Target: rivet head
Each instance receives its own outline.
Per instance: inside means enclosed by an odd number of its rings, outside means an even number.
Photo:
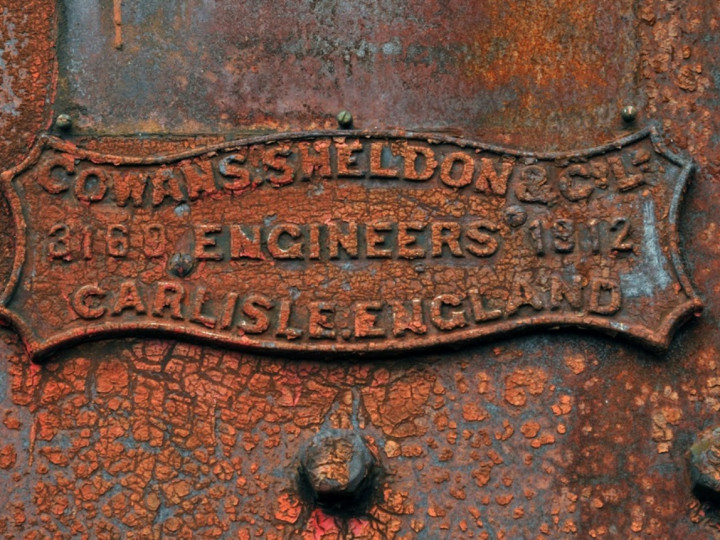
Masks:
[[[168,265],[168,270],[174,275],[181,278],[189,275],[193,270],[195,261],[191,254],[184,253],[175,253],[170,259]]]
[[[632,105],[628,105],[622,108],[621,113],[622,118],[625,123],[631,123],[635,121],[637,117],[638,112],[636,107]]]
[[[300,471],[300,480],[316,504],[328,510],[347,511],[356,511],[364,506],[372,494],[375,463],[374,457],[360,436],[351,431],[339,430],[328,430],[317,434],[305,449],[301,456]]]
[[[352,127],[353,122],[353,118],[350,112],[346,110],[343,110],[338,113],[337,118],[338,123],[340,127],[344,129],[348,129]]]
[[[512,227],[516,228],[522,225],[526,222],[528,216],[526,211],[521,206],[515,205],[511,205],[506,208],[505,213],[505,219],[508,224]]]
[[[65,131],[69,130],[72,126],[72,118],[67,114],[63,113],[58,115],[55,121],[55,126],[59,129]]]
[[[720,493],[720,427],[715,427],[704,431],[699,434],[694,445],[690,449],[690,471],[694,489],[704,491],[709,491],[716,495]]]

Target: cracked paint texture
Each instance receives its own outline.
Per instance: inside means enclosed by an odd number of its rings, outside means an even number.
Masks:
[[[717,423],[720,401],[718,318],[720,287],[717,199],[720,165],[719,104],[720,11],[710,0],[639,1],[630,15],[640,55],[639,70],[632,65],[641,113],[638,122],[659,119],[670,144],[693,156],[701,166],[683,207],[679,232],[693,280],[708,306],[703,316],[678,333],[667,354],[656,356],[615,340],[565,332],[534,333],[489,345],[381,361],[364,360],[302,361],[229,352],[207,346],[143,339],[116,340],[76,346],[43,365],[30,364],[15,334],[4,328],[0,335],[0,534],[8,538],[397,538],[711,538],[719,536],[717,508],[692,496],[686,453],[698,432]],[[2,46],[1,96],[0,117],[0,157],[10,163],[18,163],[38,132],[51,124],[54,2],[8,2],[0,10],[0,35],[16,44]],[[321,427],[353,428],[361,431],[385,472],[369,514],[342,522],[304,503],[295,483],[298,449]],[[578,133],[576,125],[558,123],[548,103],[541,107],[520,106],[516,117],[533,119],[534,135],[512,122],[495,130],[498,143],[522,145],[546,131],[548,147],[569,141],[602,142],[622,127],[618,119],[603,123],[599,134]],[[214,137],[136,141],[100,141],[88,136],[82,144],[133,153],[139,143],[148,152],[191,147],[219,140]],[[12,249],[3,226],[0,276]],[[567,84],[592,84],[590,74]],[[548,44],[544,57],[552,58],[555,50]],[[497,77],[512,78],[503,66]],[[264,128],[285,122],[275,117]]]

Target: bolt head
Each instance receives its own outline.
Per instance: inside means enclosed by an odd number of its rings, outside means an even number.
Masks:
[[[353,118],[350,112],[346,110],[342,110],[337,116],[337,120],[340,127],[344,129],[348,129],[352,127],[353,122]]]
[[[505,220],[510,226],[514,228],[518,227],[522,225],[526,222],[527,218],[527,213],[524,208],[518,205],[511,205],[506,208],[505,213]]]
[[[337,430],[329,430],[317,434],[302,453],[300,471],[316,502],[324,506],[343,506],[349,504],[356,507],[369,492],[369,486],[374,466],[374,457],[359,435],[351,431]]]
[[[690,471],[694,487],[699,487],[720,494],[720,427],[715,427],[701,432],[698,436],[695,443],[690,449]]]
[[[170,259],[168,265],[168,270],[174,275],[181,278],[189,275],[193,270],[195,261],[191,254],[184,253],[175,253]]]
[[[58,115],[55,121],[55,126],[59,129],[64,131],[69,130],[72,126],[72,118],[67,114],[63,113]]]
[[[631,123],[635,121],[637,117],[638,112],[636,106],[629,105],[622,108],[621,114],[622,118],[625,123]]]

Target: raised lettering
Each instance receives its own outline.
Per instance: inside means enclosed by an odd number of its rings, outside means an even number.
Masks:
[[[570,283],[556,275],[552,275],[550,282],[550,308],[556,310],[562,307],[565,301],[574,309],[580,309],[582,306],[582,278],[575,275]]]
[[[210,292],[204,287],[199,287],[193,299],[191,310],[191,321],[205,326],[209,328],[215,328],[217,322],[216,318],[205,313],[205,306],[210,299]]]
[[[286,185],[292,183],[294,179],[294,167],[288,162],[288,158],[291,154],[291,150],[289,145],[285,144],[284,145],[272,146],[265,151],[264,162],[269,169],[280,173],[269,176],[269,180],[272,185],[277,187]]]
[[[119,224],[108,225],[106,236],[106,242],[108,255],[118,258],[122,258],[127,255],[129,246],[128,229],[126,225]]]
[[[335,311],[335,307],[331,304],[327,302],[310,302],[308,305],[309,316],[308,321],[308,329],[309,337],[315,339],[335,339],[335,324],[334,319]]]
[[[409,302],[393,301],[391,303],[393,318],[393,335],[396,337],[401,337],[408,331],[419,335],[427,333],[427,326],[424,322],[424,313],[423,304],[421,299],[413,299]]]
[[[543,308],[544,304],[540,293],[533,284],[531,273],[520,273],[515,275],[510,284],[510,295],[505,310],[506,315],[511,315],[515,313],[523,306],[528,305],[539,311]]]
[[[162,204],[166,198],[170,198],[173,202],[182,202],[185,198],[182,192],[179,181],[172,169],[165,167],[160,167],[151,178],[152,194],[152,202],[153,206],[158,206]]]
[[[498,309],[487,310],[486,302],[482,293],[477,288],[472,288],[468,290],[468,296],[474,320],[476,323],[480,323],[497,319],[502,316],[502,311]]]
[[[363,151],[363,146],[361,142],[357,140],[352,140],[347,142],[340,140],[335,144],[337,155],[337,175],[341,177],[360,177],[364,175],[363,171],[358,168],[357,154]]]
[[[368,302],[356,302],[354,306],[355,315],[354,324],[354,335],[359,338],[372,337],[381,337],[385,335],[385,329],[378,326],[378,320],[383,306],[382,302],[374,301]]]
[[[410,231],[417,232],[422,232],[426,226],[423,222],[417,221],[412,221],[408,222],[398,222],[397,242],[398,250],[398,257],[405,259],[413,259],[425,257],[425,249],[417,245],[418,238],[410,233]]]
[[[498,196],[505,196],[507,189],[507,185],[514,168],[514,159],[508,159],[500,162],[500,171],[498,172],[496,166],[491,159],[484,157],[480,159],[480,169],[475,182],[475,190],[484,193],[491,193]]]
[[[144,200],[144,195],[148,181],[148,175],[144,173],[129,173],[125,174],[118,174],[114,176],[113,188],[114,196],[117,205],[121,207],[125,207],[130,199],[135,207],[142,207]]]
[[[366,249],[368,258],[390,258],[392,255],[392,250],[389,248],[384,248],[377,247],[386,244],[387,235],[381,233],[392,232],[392,224],[389,222],[377,222],[375,223],[371,223],[366,226]]]
[[[433,298],[431,305],[431,320],[435,326],[441,330],[447,331],[452,330],[466,326],[467,322],[464,310],[448,310],[447,307],[456,307],[461,306],[462,301],[457,295],[449,294],[443,294]]]
[[[288,300],[282,300],[279,305],[278,314],[278,328],[275,334],[279,337],[282,337],[289,340],[294,340],[302,337],[303,333],[302,329],[291,326],[291,320],[293,312],[293,304]]]
[[[433,150],[429,147],[408,143],[401,146],[404,165],[404,179],[412,181],[424,181],[428,180],[433,176],[438,164]]]
[[[224,306],[220,320],[219,328],[223,330],[228,330],[231,326],[234,318],[237,305],[238,294],[234,292],[230,292],[225,296]]]
[[[243,191],[250,187],[251,184],[249,171],[244,166],[246,159],[247,149],[243,148],[242,150],[236,153],[228,155],[221,160],[218,165],[218,169],[223,178],[231,180],[224,183],[223,188],[232,191]]]
[[[105,313],[107,309],[98,302],[105,297],[105,292],[96,284],[90,284],[79,288],[71,298],[71,305],[78,316],[87,320],[100,319]]]
[[[448,155],[441,164],[440,178],[442,182],[451,187],[460,188],[471,184],[474,172],[474,162],[473,158],[462,152],[456,152]]]
[[[270,325],[270,321],[266,311],[272,308],[273,304],[272,300],[265,296],[260,294],[250,294],[243,304],[242,311],[250,320],[250,322],[243,321],[240,326],[245,333],[252,334],[260,334],[266,331]]]
[[[354,222],[349,222],[346,224],[347,228],[347,232],[343,231],[340,224],[335,222],[331,222],[327,224],[328,232],[329,258],[334,259],[339,258],[339,247],[342,247],[350,258],[358,258],[358,225]]]
[[[522,202],[529,203],[537,203],[547,205],[555,203],[556,197],[548,183],[547,171],[545,167],[540,165],[530,165],[522,168],[519,177],[518,185],[515,190],[516,197]]]
[[[432,253],[433,257],[442,257],[444,246],[447,246],[453,256],[460,257],[464,255],[460,243],[460,237],[462,230],[459,224],[454,222],[433,222],[431,225],[431,235]]]
[[[321,140],[312,142],[299,142],[297,146],[300,154],[300,179],[310,179],[316,176],[327,178],[332,175],[330,156],[330,141],[326,140]]]
[[[629,191],[637,187],[646,183],[643,173],[631,174],[628,173],[622,160],[621,156],[612,156],[607,159],[615,178],[618,190],[622,192]]]
[[[75,174],[75,162],[71,156],[63,155],[54,158],[46,164],[39,170],[36,177],[39,185],[47,192],[51,194],[56,195],[68,190],[71,182],[70,177]]]
[[[197,224],[194,228],[194,236],[195,244],[194,255],[197,260],[223,260],[223,253],[217,249],[217,239],[210,236],[220,233],[223,227],[219,224]]]
[[[184,287],[178,283],[168,282],[158,282],[157,284],[155,297],[152,310],[152,315],[156,317],[164,317],[165,310],[169,308],[170,317],[174,319],[180,320],[184,319],[181,306],[186,294]]]
[[[385,150],[389,156],[392,156],[391,150],[381,142],[372,142],[370,145],[370,174],[372,177],[391,178],[399,178],[399,171],[396,169],[388,167],[383,167],[383,154]]]
[[[97,203],[103,199],[107,191],[108,178],[106,173],[103,169],[99,168],[89,168],[84,170],[79,174],[75,184],[74,192],[78,200],[90,203]]]
[[[112,310],[112,315],[119,315],[126,310],[132,310],[138,315],[145,314],[147,310],[145,305],[142,300],[136,284],[132,281],[128,280],[121,283],[118,291],[116,300]]]
[[[48,254],[51,259],[60,259],[70,262],[72,258],[69,242],[70,236],[70,229],[68,225],[64,223],[57,223],[51,227],[48,236]]]
[[[491,256],[497,252],[499,244],[497,239],[488,232],[498,232],[498,227],[493,223],[488,220],[482,219],[470,223],[465,233],[466,238],[471,241],[466,244],[465,249],[472,254],[478,257],[487,257]]]
[[[187,186],[188,196],[190,200],[196,200],[204,193],[207,195],[213,195],[217,190],[214,180],[213,171],[211,163],[201,160],[195,160],[187,162],[180,163],[180,169],[184,177]]]
[[[665,153],[650,129],[587,152],[522,153],[439,133],[432,136],[402,132],[338,131],[264,135],[161,156],[104,155],[47,135],[23,164],[1,174],[9,216],[17,231],[10,231],[10,285],[5,285],[1,315],[17,325],[30,354],[58,345],[67,335],[91,339],[128,332],[178,334],[286,354],[390,351],[457,342],[528,327],[597,327],[613,334],[629,334],[654,346],[664,346],[680,316],[698,312],[701,303],[683,276],[672,232],[680,195],[693,163]],[[649,237],[661,258],[642,253]]]
[[[610,231],[617,233],[613,239],[611,246],[613,250],[620,251],[631,251],[633,248],[633,242],[630,238],[630,224],[629,220],[623,217],[619,217],[614,219],[610,227]]]
[[[552,230],[552,238],[553,246],[558,253],[569,253],[573,251],[575,247],[575,226],[573,221],[568,219],[557,219],[553,225]]]
[[[559,180],[559,190],[567,199],[573,202],[588,199],[595,189],[594,183],[587,181],[592,177],[586,165],[577,164],[573,164],[563,171]]]
[[[613,280],[605,278],[596,278],[591,279],[590,288],[591,291],[590,298],[589,312],[605,315],[613,315],[621,308],[622,296],[619,284]]]
[[[166,247],[165,228],[159,224],[147,224],[143,226],[143,252],[147,257],[152,258],[162,257],[164,255]]]
[[[258,225],[248,226],[251,236],[249,237],[242,226],[234,224],[230,226],[230,253],[233,260],[242,258],[257,259],[264,259],[261,247],[261,227]]]
[[[303,259],[303,245],[301,241],[285,241],[284,236],[292,240],[296,240],[302,237],[302,232],[299,226],[294,224],[281,224],[271,228],[268,235],[267,244],[268,250],[272,256],[278,259]]]

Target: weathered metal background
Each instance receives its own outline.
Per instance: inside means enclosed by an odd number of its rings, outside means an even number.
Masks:
[[[77,126],[84,130],[111,134],[158,133],[219,133],[335,127],[335,113],[348,107],[364,128],[389,127],[488,136],[541,150],[562,143],[563,149],[589,145],[608,136],[618,124],[617,106],[642,95],[635,84],[640,58],[631,0],[614,0],[612,10],[590,3],[566,0],[519,3],[478,2],[447,5],[419,0],[384,0],[247,3],[190,0],[179,2],[123,0],[119,18],[113,8],[120,0],[101,2],[67,0],[60,20],[58,106],[75,113]]]
[[[63,135],[89,148],[115,154],[144,155],[177,151],[223,140],[227,134],[331,127],[340,107],[351,109],[360,128],[408,127],[448,131],[510,146],[545,150],[595,146],[627,133],[618,111],[629,102],[640,110],[635,126],[658,119],[670,146],[694,157],[700,166],[680,215],[680,234],[690,275],[706,306],[703,316],[678,332],[667,354],[651,354],[624,342],[569,331],[529,334],[486,345],[385,359],[311,361],[246,354],[167,340],[127,339],[84,344],[59,353],[50,364],[32,365],[13,331],[0,333],[0,532],[8,537],[471,538],[713,538],[720,529],[712,496],[693,494],[689,468],[690,448],[699,432],[717,424],[720,407],[718,235],[720,80],[720,8],[713,0],[612,2],[479,2],[455,11],[439,2],[330,2],[251,4],[188,2],[66,2],[5,0],[0,7],[0,156],[4,169],[20,162],[56,114],[69,113],[76,127]],[[352,517],[334,517],[309,501],[297,482],[301,451],[320,428],[354,429],[365,437],[382,473],[368,507]],[[9,274],[14,240],[6,205],[1,207],[0,278]]]

